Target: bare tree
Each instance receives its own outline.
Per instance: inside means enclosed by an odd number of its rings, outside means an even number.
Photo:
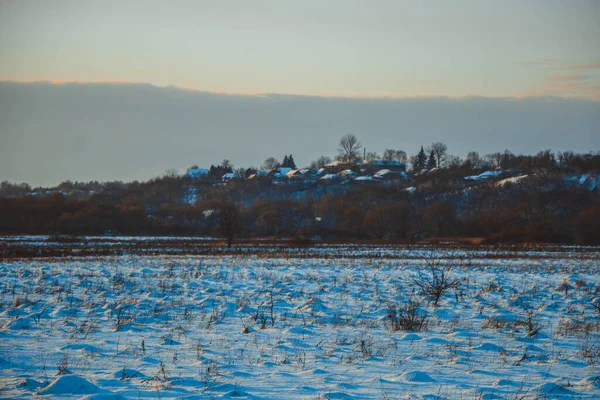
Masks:
[[[408,162],[407,161],[407,156],[406,152],[402,150],[386,149],[383,155],[383,159],[387,161],[398,161],[404,163]]]
[[[179,173],[178,173],[177,169],[171,168],[165,170],[164,175],[165,178],[175,178],[179,177]]]
[[[339,155],[339,159],[344,162],[349,163],[357,160],[360,156],[359,152],[362,147],[362,145],[358,140],[353,134],[347,134],[340,139],[338,150]]]
[[[382,158],[375,152],[367,152],[365,157],[367,158],[364,160],[368,162],[374,160],[378,160]]]
[[[447,168],[456,167],[460,166],[463,162],[463,161],[459,156],[451,155],[447,155],[444,160],[443,165],[443,167]]]
[[[233,167],[233,166],[230,161],[231,160],[225,159],[221,162],[221,167],[225,169],[225,170],[234,168]]]
[[[239,167],[234,169],[234,173],[238,175],[240,178],[244,178],[246,174],[246,169],[242,167]]]
[[[493,167],[495,168],[499,168],[503,157],[503,154],[499,152],[495,152],[497,153],[488,154],[485,156],[485,160]]]
[[[332,162],[331,158],[326,156],[320,156],[319,158],[314,161],[311,162],[310,167],[311,169],[316,170],[317,170]]]
[[[433,152],[437,160],[437,167],[440,167],[442,158],[446,155],[448,149],[447,145],[441,142],[434,142],[428,147],[427,151],[429,152]]]
[[[280,167],[280,163],[277,159],[273,157],[268,157],[263,163],[261,167],[262,170],[269,172],[275,169]]]
[[[391,161],[394,159],[395,151],[396,150],[390,149],[386,149],[383,154],[383,160],[390,161]]]
[[[467,154],[465,161],[469,163],[471,167],[475,167],[480,165],[482,160],[481,159],[478,152],[474,151],[472,151]]]
[[[407,162],[407,155],[405,151],[403,150],[396,150],[394,157],[395,160],[400,162],[405,163]]]
[[[239,231],[241,225],[240,222],[240,218],[238,206],[232,202],[226,201],[221,203],[219,207],[219,228],[220,234],[226,238],[228,247],[232,247],[233,240]]]

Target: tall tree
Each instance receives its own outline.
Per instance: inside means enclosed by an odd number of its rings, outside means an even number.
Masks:
[[[427,160],[427,156],[424,150],[423,146],[421,146],[419,153],[414,157],[413,164],[413,169],[416,170],[420,170],[426,168]]]
[[[405,151],[403,150],[396,150],[395,153],[394,158],[395,160],[400,162],[405,163],[407,162],[407,155]]]
[[[356,161],[360,156],[360,149],[362,148],[362,144],[358,140],[353,134],[347,134],[340,139],[338,150],[339,159],[344,162],[349,163]]]
[[[376,152],[366,152],[366,157],[365,161],[369,162],[370,161],[377,160],[381,158]]]
[[[390,161],[398,161],[406,164],[407,158],[406,152],[402,150],[386,149],[384,152],[383,156],[383,160]]]
[[[320,156],[319,158],[311,162],[310,167],[310,169],[315,170],[317,170],[332,162],[331,158],[326,156]]]
[[[221,167],[229,172],[232,170],[233,166],[230,161],[231,160],[225,159],[221,162]]]
[[[445,168],[451,168],[458,167],[463,164],[463,160],[458,156],[454,155],[446,155],[442,165]]]
[[[446,155],[448,149],[447,145],[441,142],[434,142],[429,146],[428,150],[433,152],[435,154],[437,161],[436,166],[440,168],[442,158]]]
[[[219,209],[219,228],[220,234],[224,236],[226,239],[228,247],[231,247],[233,242],[234,237],[238,234],[240,227],[240,213],[237,205],[233,202],[225,201],[220,204]]]
[[[499,152],[495,152],[495,153],[488,154],[485,156],[485,160],[489,163],[491,167],[495,168],[499,168],[502,160],[503,158],[503,154]]]
[[[427,168],[430,169],[435,168],[436,166],[436,156],[432,150],[430,153],[427,163]]]
[[[386,149],[383,154],[383,160],[388,161],[390,161],[394,160],[395,152],[395,150],[391,149]]]
[[[273,157],[268,157],[263,163],[261,167],[262,170],[269,172],[280,167],[280,164],[278,160]]]
[[[293,155],[290,154],[288,158],[288,156],[285,156],[284,161],[282,166],[285,167],[295,169],[297,168],[294,160]]]
[[[481,164],[481,159],[478,152],[474,151],[472,151],[468,153],[466,157],[465,162],[470,167],[475,167]]]

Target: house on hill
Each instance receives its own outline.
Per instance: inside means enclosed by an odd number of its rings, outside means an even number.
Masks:
[[[387,181],[404,180],[408,178],[407,174],[403,171],[393,171],[389,169],[382,169],[374,174],[373,173],[373,178],[379,181]]]
[[[337,174],[327,174],[319,178],[319,182],[326,183],[335,183],[340,181],[341,179],[341,177]]]
[[[234,172],[230,172],[232,173],[227,173],[222,176],[222,180],[223,182],[227,182],[233,179],[240,179],[241,177],[240,175]]]
[[[269,173],[271,180],[276,181],[280,181],[288,179],[287,174],[292,171],[292,168],[286,167],[280,167],[273,170]]]
[[[354,171],[350,169],[346,169],[338,173],[338,174],[341,178],[348,179],[352,179],[358,175]]]
[[[291,181],[304,181],[305,179],[305,177],[303,173],[299,170],[291,170],[286,174],[287,178]]]
[[[379,181],[369,176],[361,176],[354,178],[351,182],[352,184],[359,185],[364,185],[369,184],[378,183]]]
[[[373,174],[379,171],[384,169],[389,170],[393,172],[406,172],[406,164],[395,160],[372,160],[366,163],[361,166],[361,170],[368,174]]]
[[[300,172],[303,176],[305,180],[315,180],[319,178],[321,176],[314,171],[308,168],[304,168],[299,170]]]
[[[248,179],[252,179],[252,177],[262,177],[267,178],[269,177],[269,173],[262,170],[252,169],[250,168],[246,170],[246,178]]]
[[[478,175],[468,176],[464,177],[464,180],[476,181],[485,180],[491,179],[497,177],[503,173],[505,171],[501,170],[496,170],[494,171],[486,171]]]
[[[336,174],[342,171],[354,168],[358,165],[361,165],[358,163],[350,162],[334,161],[324,166],[328,174]]]
[[[208,169],[200,168],[189,168],[187,171],[185,176],[194,179],[198,179],[209,176],[209,171]]]

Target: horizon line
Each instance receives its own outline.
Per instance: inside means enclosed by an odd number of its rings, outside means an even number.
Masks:
[[[398,100],[421,99],[447,99],[451,100],[486,99],[520,100],[535,99],[577,100],[582,101],[587,101],[596,103],[600,102],[600,98],[580,96],[548,95],[532,93],[528,93],[504,96],[494,96],[474,94],[452,95],[430,94],[424,93],[420,94],[398,95],[345,95],[323,94],[306,94],[275,92],[255,92],[257,93],[241,92],[212,91],[193,87],[188,87],[171,84],[161,85],[149,82],[135,81],[109,80],[88,81],[74,80],[51,79],[27,80],[17,80],[0,78],[0,83],[34,84],[67,85],[79,85],[92,84],[149,86],[161,89],[175,89],[181,91],[216,95],[253,97],[257,98],[273,96],[306,97],[329,99],[370,100]]]

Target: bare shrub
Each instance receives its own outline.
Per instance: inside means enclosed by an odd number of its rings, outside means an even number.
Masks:
[[[532,310],[525,310],[525,317],[514,319],[508,319],[500,317],[491,317],[486,319],[481,326],[482,329],[491,329],[499,331],[514,331],[519,332],[522,330],[526,331],[527,337],[531,338],[537,336],[545,326],[536,318],[536,313]]]
[[[450,290],[454,291],[457,301],[461,292],[461,287],[460,280],[452,275],[450,266],[438,266],[426,259],[425,259],[429,273],[427,274],[420,270],[418,272],[418,277],[413,279],[413,283],[419,287],[422,295],[434,302],[433,303],[434,307],[437,307],[439,301],[444,294]]]
[[[588,321],[584,321],[578,320],[574,318],[564,318],[559,321],[557,329],[557,334],[567,336],[586,336],[594,332],[599,330],[599,326],[596,322]]]
[[[419,304],[410,298],[405,305],[398,307],[392,305],[388,308],[387,317],[387,322],[392,331],[413,331],[417,332],[427,329],[428,315],[419,309]]]
[[[600,362],[600,346],[596,344],[585,343],[580,347],[579,353],[588,363],[592,367],[596,365]]]
[[[514,329],[514,322],[504,318],[500,317],[489,317],[483,321],[481,327],[483,329],[493,329],[499,331],[507,330],[510,329],[510,330]]]
[[[523,327],[527,330],[527,336],[530,338],[537,336],[542,330],[543,326],[535,317],[535,312],[532,310],[527,310],[524,320],[523,318],[517,320],[517,325]]]

